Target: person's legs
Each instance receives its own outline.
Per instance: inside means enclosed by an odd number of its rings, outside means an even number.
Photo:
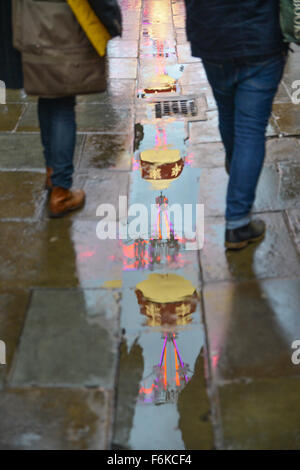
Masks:
[[[285,61],[284,56],[277,56],[259,64],[241,64],[239,77],[235,97],[235,130],[234,147],[227,196],[227,205],[226,214],[227,228],[232,230],[247,225],[250,221],[250,214],[255,197],[256,188],[263,164],[265,153],[265,134],[272,108],[272,103],[282,76]]]
[[[224,64],[211,63],[203,60],[203,64],[207,75],[208,80],[212,88],[215,99],[218,107],[219,117],[219,128],[223,144],[225,148],[226,156],[226,168],[229,173],[229,170],[233,153],[234,143],[235,102],[235,85],[234,80],[236,73],[236,69],[232,61]]]
[[[60,187],[68,190],[72,186],[73,165],[73,161],[76,139],[75,103],[75,97],[51,99],[52,112],[51,135],[51,148],[53,173],[51,179],[54,187]]]

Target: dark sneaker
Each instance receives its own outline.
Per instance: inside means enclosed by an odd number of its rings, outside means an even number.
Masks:
[[[262,220],[259,219],[251,221],[248,225],[232,230],[226,228],[225,239],[225,245],[227,249],[238,250],[246,247],[250,243],[256,242],[261,240],[265,237],[266,228],[265,224]]]

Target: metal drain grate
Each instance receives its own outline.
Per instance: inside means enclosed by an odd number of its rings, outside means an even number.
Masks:
[[[179,100],[172,100],[156,101],[154,102],[155,106],[155,116],[157,119],[161,118],[165,116],[175,116],[192,117],[196,117],[198,114],[198,109],[196,99],[181,99]]]

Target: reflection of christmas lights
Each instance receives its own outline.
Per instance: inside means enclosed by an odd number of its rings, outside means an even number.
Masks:
[[[139,391],[139,399],[141,403],[153,403],[157,405],[171,402],[175,402],[180,392],[189,381],[188,372],[188,365],[184,363],[179,352],[174,333],[168,333],[164,335],[164,341],[159,363],[158,365],[154,366],[153,371],[149,376],[144,379]]]

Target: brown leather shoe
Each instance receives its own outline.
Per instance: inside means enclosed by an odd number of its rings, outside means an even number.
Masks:
[[[53,174],[53,169],[50,167],[46,167],[46,173],[45,188],[46,190],[51,191],[53,186],[52,183],[51,178],[52,172]]]
[[[85,194],[83,190],[76,190],[72,191],[64,188],[58,187],[53,187],[52,190],[50,200],[50,217],[56,218],[61,217],[67,213],[76,210],[80,208],[84,205],[85,199]]]

